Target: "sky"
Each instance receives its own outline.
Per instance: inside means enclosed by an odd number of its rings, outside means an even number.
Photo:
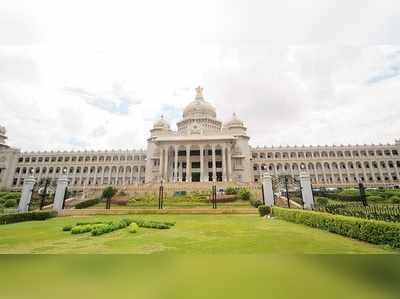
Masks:
[[[8,129],[8,145],[26,150],[144,149],[152,124],[163,114],[174,129],[182,114],[182,110],[195,96],[195,87],[203,85],[205,98],[216,106],[218,118],[227,122],[234,112],[247,124],[251,146],[393,143],[400,135],[400,1],[350,0],[322,1],[318,0],[240,1],[233,0],[103,1],[43,1],[1,0],[0,5],[0,124]]]

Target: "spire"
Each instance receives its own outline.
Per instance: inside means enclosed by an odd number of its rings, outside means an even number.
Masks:
[[[196,100],[201,100],[205,99],[203,97],[203,88],[199,86],[195,89],[196,91]]]

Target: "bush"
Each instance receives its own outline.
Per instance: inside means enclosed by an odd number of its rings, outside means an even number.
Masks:
[[[324,206],[328,205],[329,199],[325,197],[316,197],[315,200],[317,205],[320,206]]]
[[[258,199],[254,199],[252,196],[250,199],[250,203],[253,207],[257,208],[261,205],[263,204],[262,200]]]
[[[396,204],[400,204],[400,196],[394,196],[390,197],[390,199],[391,203]]]
[[[129,232],[132,233],[137,233],[138,229],[139,231],[139,226],[135,223],[131,223],[129,226]]]
[[[81,202],[75,205],[75,209],[83,209],[88,207],[93,206],[99,203],[100,203],[100,199],[98,198],[94,198],[96,199],[92,199],[85,201]]]
[[[344,201],[359,201],[360,199],[359,190],[357,189],[345,189],[334,195],[332,196],[333,198],[331,199],[336,199]]]
[[[12,198],[8,199],[7,199],[4,204],[4,207],[7,208],[15,208],[17,205],[17,200]]]
[[[12,214],[0,215],[0,224],[5,224],[21,222],[25,221],[29,221],[44,220],[58,216],[56,211],[34,211],[36,212],[32,212],[18,213]]]
[[[71,231],[73,226],[71,225],[67,225],[63,227],[62,231]]]
[[[383,197],[375,195],[370,195],[372,196],[367,196],[367,201],[370,202],[381,202],[385,199]]]
[[[250,200],[251,196],[251,194],[250,190],[246,189],[241,189],[238,194],[240,199],[243,200],[247,201]]]
[[[225,190],[225,194],[228,195],[237,195],[238,193],[238,189],[233,187],[227,187]]]
[[[81,234],[86,233],[92,231],[92,229],[95,227],[91,225],[78,225],[80,226],[76,226],[72,227],[71,232],[73,234]]]
[[[271,214],[271,207],[264,205],[260,205],[259,207],[258,205],[258,210],[261,217]]]
[[[381,221],[371,220],[345,216],[303,210],[279,208],[273,207],[273,215],[279,218],[287,221],[305,225],[345,236],[367,242],[380,245],[389,245],[393,247],[400,248],[400,224]]]

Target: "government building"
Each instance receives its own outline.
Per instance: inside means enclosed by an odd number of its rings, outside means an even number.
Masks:
[[[161,182],[175,184],[189,184],[212,182],[251,184],[259,182],[263,173],[267,172],[275,176],[285,174],[298,177],[301,171],[309,173],[314,187],[349,187],[361,182],[370,187],[400,187],[400,140],[396,140],[393,144],[303,146],[251,147],[244,122],[235,114],[226,123],[218,120],[215,108],[203,98],[203,88],[197,87],[195,99],[184,109],[182,118],[177,124],[177,130],[173,132],[167,120],[163,117],[156,121],[150,132],[146,151],[136,150],[78,151],[57,151],[25,152],[7,145],[6,129],[0,126],[0,189],[21,190],[25,178],[32,176],[37,179],[46,178],[56,178],[64,174],[69,178],[69,188],[78,189],[111,185],[125,186],[155,185]]]

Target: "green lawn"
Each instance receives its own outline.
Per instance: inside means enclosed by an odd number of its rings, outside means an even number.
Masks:
[[[141,228],[137,234],[131,234],[125,229],[114,232],[101,236],[93,237],[89,234],[79,235],[72,235],[68,232],[61,232],[62,227],[67,224],[73,224],[80,221],[111,220],[137,216],[102,216],[80,217],[61,217],[41,222],[27,222],[0,226],[0,253],[135,253],[139,254],[162,253],[209,254],[252,254],[275,253],[283,254],[306,253],[398,253],[398,251],[365,243],[304,226],[275,219],[267,220],[255,215],[142,215],[143,219],[176,221],[176,226],[169,230],[158,230]]]

